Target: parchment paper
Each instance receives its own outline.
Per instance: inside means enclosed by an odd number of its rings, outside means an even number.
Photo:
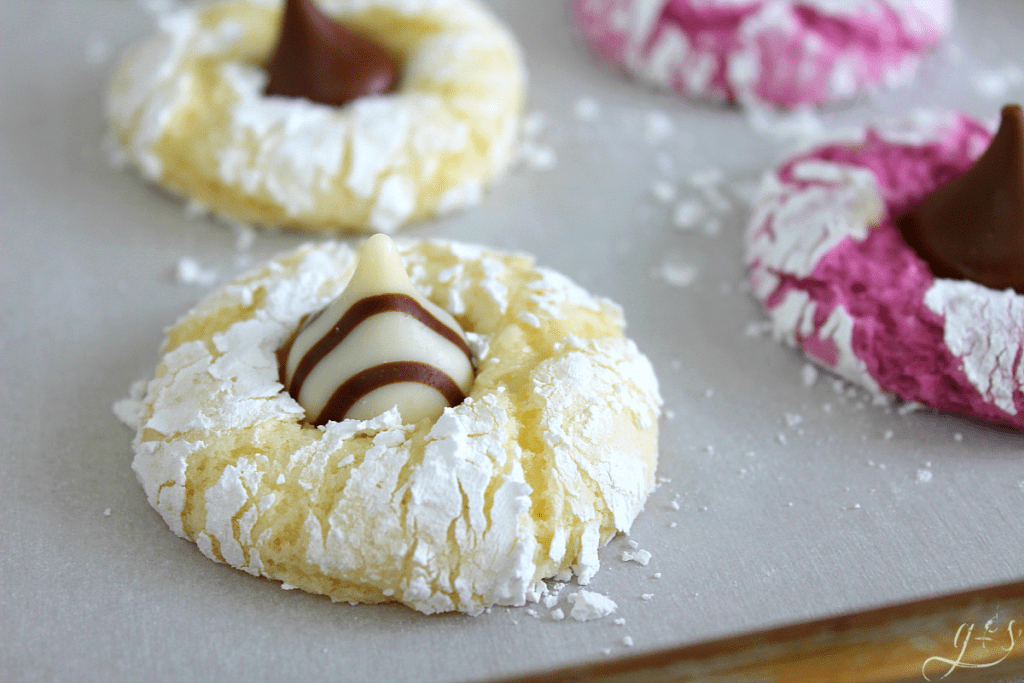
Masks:
[[[246,248],[244,235],[205,218],[188,218],[180,202],[109,166],[103,147],[102,94],[114,55],[149,30],[151,19],[138,3],[126,0],[9,0],[0,9],[0,391],[0,623],[0,679],[23,681],[216,680],[475,681],[616,656],[1024,578],[1024,435],[930,412],[902,415],[805,368],[805,360],[763,335],[763,316],[742,286],[742,236],[752,184],[792,143],[783,136],[758,133],[741,112],[687,102],[637,86],[587,50],[568,22],[563,1],[491,0],[521,38],[529,68],[533,152],[474,210],[407,230],[411,237],[446,237],[536,253],[541,262],[624,305],[631,335],[655,363],[666,402],[658,487],[628,538],[616,538],[601,554],[603,567],[590,588],[617,601],[617,614],[594,622],[554,621],[548,608],[498,609],[479,617],[424,616],[399,606],[342,606],[212,563],[169,530],[149,506],[131,470],[131,434],[110,411],[133,381],[151,375],[163,330],[210,289],[174,276],[184,257],[220,280],[305,240],[293,234],[261,234]],[[963,1],[955,37],[925,68],[915,86],[832,111],[822,117],[825,126],[849,125],[917,107],[954,108],[993,118],[1003,102],[1024,99],[1024,4],[1011,0]],[[697,200],[719,224],[683,232],[675,205]],[[647,566],[621,560],[631,541],[653,555]]]

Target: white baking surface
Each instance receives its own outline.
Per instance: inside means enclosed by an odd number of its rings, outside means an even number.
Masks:
[[[180,202],[109,166],[103,150],[102,92],[113,56],[149,29],[150,17],[131,0],[7,0],[0,9],[0,381],[0,625],[0,679],[19,681],[220,680],[478,681],[705,640],[725,635],[1024,578],[1024,436],[931,412],[900,415],[836,390],[829,376],[805,385],[802,358],[766,337],[746,334],[763,316],[741,286],[742,190],[787,148],[784,142],[755,133],[741,113],[682,101],[635,86],[584,48],[556,0],[492,0],[522,40],[531,74],[530,111],[544,113],[549,126],[536,138],[557,160],[550,169],[524,163],[473,211],[408,230],[415,237],[445,237],[537,253],[539,260],[624,305],[633,337],[656,365],[670,417],[663,421],[659,486],[628,538],[617,538],[601,552],[602,569],[590,587],[619,603],[616,615],[587,623],[553,620],[549,608],[496,609],[482,617],[424,616],[402,607],[338,605],[207,561],[193,545],[174,536],[148,504],[130,469],[130,433],[110,411],[132,382],[151,374],[163,330],[208,290],[175,280],[175,267],[186,256],[223,278],[305,239],[294,235],[260,235],[249,249],[239,249],[233,231],[206,219],[188,219]],[[928,64],[916,86],[828,114],[828,125],[849,124],[913,107],[940,106],[993,116],[1004,100],[1023,99],[1024,4],[1015,0],[964,1],[955,38]],[[651,189],[659,179],[670,181],[681,199],[703,197],[685,181],[691,173],[720,168],[731,205],[716,235],[681,232]],[[630,540],[653,555],[648,565],[621,561]]]

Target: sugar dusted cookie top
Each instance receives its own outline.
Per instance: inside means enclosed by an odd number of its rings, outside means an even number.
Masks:
[[[617,532],[628,530],[654,485],[660,405],[657,382],[649,362],[623,334],[622,312],[608,301],[595,298],[563,276],[535,265],[531,258],[448,242],[400,242],[404,262],[417,289],[459,321],[472,350],[476,375],[467,399],[436,418],[406,424],[394,409],[370,420],[331,421],[319,428],[308,423],[303,408],[281,387],[277,352],[304,316],[325,306],[343,290],[355,267],[355,253],[347,245],[329,242],[295,251],[213,293],[169,330],[161,362],[140,403],[133,466],[151,502],[175,533],[190,539],[211,559],[342,601],[365,602],[399,601],[426,613],[456,610],[476,614],[489,605],[520,605],[538,596],[542,578],[573,575],[586,584],[598,569],[597,548]]]
[[[933,48],[951,28],[954,10],[952,0],[572,0],[575,20],[586,40],[598,52],[641,81],[691,97],[754,106],[796,107],[822,105],[842,101],[884,86],[899,84],[911,78],[924,53]]]
[[[262,226],[282,226],[305,231],[392,232],[410,222],[467,207],[479,201],[487,187],[506,171],[513,160],[526,79],[520,48],[511,33],[476,0],[336,0],[322,3],[322,10],[343,27],[373,40],[400,62],[400,77],[394,92],[363,96],[336,107],[302,98],[265,95],[269,77],[264,67],[274,53],[283,4],[276,0],[216,0],[181,7],[162,17],[155,31],[125,55],[111,79],[107,101],[108,118],[116,149],[143,177],[215,214]]]

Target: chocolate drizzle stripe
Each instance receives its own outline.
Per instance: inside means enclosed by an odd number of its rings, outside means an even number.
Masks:
[[[449,406],[456,406],[466,399],[460,388],[447,374],[436,368],[427,364],[410,361],[396,361],[377,365],[357,373],[343,383],[333,394],[314,422],[315,425],[322,425],[329,421],[341,421],[357,401],[379,388],[393,384],[404,382],[413,382],[432,387],[444,396]]]
[[[353,304],[324,337],[317,341],[302,358],[297,365],[288,388],[290,394],[297,398],[306,379],[319,362],[336,347],[361,323],[372,316],[389,312],[400,312],[409,315],[459,348],[472,363],[472,353],[460,335],[436,318],[413,298],[404,294],[390,293],[366,297]]]

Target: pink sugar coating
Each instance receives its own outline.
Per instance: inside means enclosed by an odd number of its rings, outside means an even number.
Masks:
[[[764,0],[757,0],[744,5],[696,9],[689,0],[669,0],[648,42],[648,47],[654,44],[666,27],[671,25],[680,29],[698,52],[713,56],[715,67],[710,83],[711,88],[724,94],[727,101],[735,102],[735,91],[728,77],[727,57],[740,48],[739,30],[744,20],[757,11],[765,4]],[[672,88],[685,93],[689,89],[683,73],[676,73],[673,78]]]
[[[891,8],[879,2],[882,19],[867,13],[841,19],[806,6],[794,5],[793,12],[799,27],[795,32],[775,31],[761,33],[755,38],[760,62],[760,77],[754,85],[754,91],[759,99],[787,107],[803,104],[823,105],[832,99],[828,96],[830,80],[841,59],[858,65],[854,76],[858,93],[884,82],[888,73],[917,58],[938,40],[938,36],[921,37],[910,32]],[[811,35],[821,38],[820,48],[811,50]],[[801,74],[810,65],[814,71]]]
[[[824,256],[806,279],[783,274],[779,285],[764,302],[769,311],[780,303],[789,291],[804,290],[816,304],[814,326],[820,329],[836,306],[841,306],[854,321],[852,349],[882,390],[912,401],[1024,430],[1024,397],[1019,390],[1013,396],[1018,415],[1009,415],[985,399],[964,374],[960,360],[952,354],[944,342],[943,319],[924,305],[923,298],[935,279],[926,264],[906,245],[893,223],[894,217],[970,166],[978,152],[991,138],[991,133],[980,124],[960,116],[942,140],[921,146],[891,143],[869,129],[865,143],[856,147],[840,145],[825,146],[788,162],[777,172],[781,181],[796,186],[808,184],[795,179],[791,170],[802,161],[813,159],[860,166],[873,172],[887,211],[863,241],[846,238]],[[831,367],[836,363],[835,350],[814,335],[796,340],[807,353]]]
[[[921,54],[938,43],[944,30],[923,16],[908,25],[882,0],[859,15],[836,17],[810,4],[792,0],[755,0],[742,4],[697,4],[692,0],[667,0],[649,34],[641,44],[612,18],[632,4],[631,0],[574,0],[572,7],[577,25],[595,50],[628,71],[637,68],[631,61],[649,62],[663,34],[671,27],[684,33],[689,49],[669,75],[669,86],[683,95],[723,100],[732,103],[745,97],[782,107],[825,104],[850,96],[851,92],[836,93],[832,79],[842,69],[848,69],[853,92],[863,92],[885,82],[887,76],[917,62]],[[785,27],[758,28],[747,35],[743,26],[769,4],[786,8],[790,20]],[[759,66],[754,83],[739,83],[729,72],[729,61],[743,50],[752,51]],[[687,71],[706,69],[710,59],[712,72],[702,92],[691,83]]]

